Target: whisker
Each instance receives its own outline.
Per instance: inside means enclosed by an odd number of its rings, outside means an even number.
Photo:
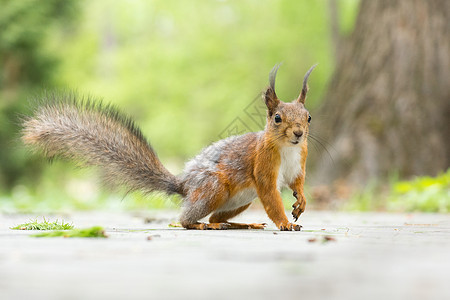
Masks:
[[[309,135],[308,138],[309,138],[316,143],[317,143],[323,148],[330,158],[330,160],[331,160],[334,165],[335,163],[332,156],[328,150],[323,144],[322,142],[315,137],[311,135]]]
[[[284,133],[280,133],[276,135],[271,137],[272,138],[268,141],[269,143],[269,147],[273,147],[274,146],[276,141],[277,141],[285,136]]]
[[[314,146],[312,147],[314,147],[316,152],[319,153],[320,151],[320,150],[316,144],[316,141],[311,139],[310,141],[314,142],[310,144]]]
[[[332,148],[334,149],[332,150],[336,150],[331,143],[330,143],[325,139],[317,135],[314,135],[316,134],[310,132],[309,135],[316,139],[321,141],[323,143]]]

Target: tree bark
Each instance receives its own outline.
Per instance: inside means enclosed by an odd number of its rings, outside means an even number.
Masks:
[[[340,179],[352,184],[364,184],[372,178],[387,179],[390,173],[398,173],[401,178],[426,174],[433,175],[449,167],[450,157],[450,0],[413,0],[409,1],[379,0],[362,0],[354,31],[348,39],[341,45],[336,68],[321,108],[316,114],[311,131],[327,141],[326,146],[332,157],[331,162],[324,150],[313,158],[313,182],[330,183]]]

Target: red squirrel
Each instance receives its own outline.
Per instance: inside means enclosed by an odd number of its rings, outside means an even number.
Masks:
[[[279,65],[276,65],[269,74],[269,85],[263,94],[263,98],[267,107],[267,122],[264,131],[229,137],[216,142],[202,150],[199,154],[187,163],[183,172],[177,176],[172,174],[162,165],[155,152],[133,121],[117,111],[114,107],[89,100],[80,100],[74,93],[46,93],[35,110],[33,116],[25,118],[22,131],[22,139],[26,145],[50,158],[59,157],[68,158],[88,166],[92,165],[100,168],[106,183],[124,186],[131,191],[139,190],[145,193],[156,191],[181,195],[183,202],[183,208],[180,219],[181,225],[187,229],[263,229],[265,224],[249,224],[228,222],[229,220],[246,210],[258,196],[268,216],[280,230],[300,230],[301,226],[290,222],[286,216],[280,192],[282,187],[290,187],[296,200],[292,212],[295,222],[305,209],[306,201],[303,191],[307,153],[307,139],[311,117],[304,105],[308,89],[307,82],[309,76],[315,66],[311,67],[305,75],[301,92],[297,99],[288,103],[279,100],[275,91],[275,80]],[[198,221],[209,215],[209,223],[202,223]]]

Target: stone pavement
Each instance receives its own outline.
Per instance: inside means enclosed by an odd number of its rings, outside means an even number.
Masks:
[[[189,231],[179,228],[170,228],[166,225],[177,219],[178,211],[150,211],[138,213],[78,212],[63,216],[46,216],[53,220],[57,218],[72,222],[78,228],[100,225],[106,228],[109,239],[30,238],[31,231],[10,231],[9,227],[26,222],[37,215],[0,215],[0,299],[216,299],[429,299],[450,299],[450,215],[435,214],[340,213],[307,211],[299,220],[303,226],[302,232],[278,232],[271,222],[266,230]],[[235,220],[250,222],[270,222],[263,211],[250,210]],[[151,222],[145,224],[144,219],[149,217]]]

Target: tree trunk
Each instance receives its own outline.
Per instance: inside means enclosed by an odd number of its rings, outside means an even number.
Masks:
[[[330,183],[340,179],[352,184],[364,184],[371,178],[386,179],[390,173],[398,173],[402,178],[426,174],[433,175],[449,167],[450,153],[450,0],[413,0],[409,1],[379,0],[362,0],[353,33],[341,46],[337,60],[337,65],[322,106],[313,121],[312,133],[316,133],[327,141],[326,146],[332,157],[332,161],[327,158],[328,154],[323,151],[313,158],[313,182]]]

